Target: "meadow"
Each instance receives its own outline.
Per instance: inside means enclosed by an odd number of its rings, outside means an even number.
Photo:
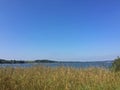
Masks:
[[[8,68],[10,67],[4,68],[0,68],[0,90],[120,90],[120,72],[113,72],[107,69],[103,68],[84,68],[78,69],[70,67],[59,67],[53,68],[41,66],[37,66],[39,67],[20,68]]]

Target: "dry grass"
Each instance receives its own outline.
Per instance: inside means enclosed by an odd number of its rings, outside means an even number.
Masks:
[[[33,67],[31,68],[0,68],[0,90],[120,90],[120,72],[117,72],[117,73],[109,71],[105,69],[99,68],[95,68],[79,69],[60,67],[56,68],[42,67]]]

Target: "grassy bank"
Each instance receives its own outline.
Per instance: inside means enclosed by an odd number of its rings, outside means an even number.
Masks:
[[[38,67],[33,67],[31,68],[15,68],[17,69],[9,68],[0,68],[0,90],[120,90],[120,72],[112,72],[105,69],[99,68],[94,68],[80,69],[68,68],[60,67],[56,68]]]

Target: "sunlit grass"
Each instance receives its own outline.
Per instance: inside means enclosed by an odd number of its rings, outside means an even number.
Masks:
[[[107,69],[99,68],[90,68],[82,69],[70,68],[60,67],[56,68],[42,67],[33,67],[29,68],[0,68],[0,90],[120,90],[120,72],[112,72]]]

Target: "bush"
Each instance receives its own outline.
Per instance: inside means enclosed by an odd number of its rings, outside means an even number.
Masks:
[[[118,71],[120,71],[120,57],[116,58],[112,64],[112,69],[117,72]]]

